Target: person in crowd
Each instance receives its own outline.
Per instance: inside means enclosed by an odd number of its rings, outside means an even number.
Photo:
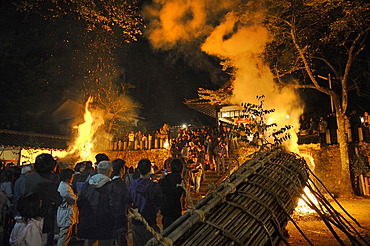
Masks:
[[[195,163],[195,167],[196,168],[192,169],[193,176],[194,190],[196,194],[199,194],[200,190],[201,181],[203,174],[203,168],[201,164],[202,163],[197,162]]]
[[[299,129],[300,135],[306,135],[308,134],[307,130],[309,129],[309,121],[307,120],[305,115],[301,115],[299,121],[300,126]]]
[[[309,123],[308,134],[311,135],[315,135],[317,134],[317,130],[318,126],[316,119],[314,117],[310,117],[309,119]]]
[[[96,162],[95,164],[97,165],[102,161],[110,161],[109,157],[104,153],[100,153],[95,156]]]
[[[352,141],[354,142],[358,142],[359,140],[359,135],[358,128],[362,127],[361,126],[361,119],[359,114],[357,110],[352,110],[349,116],[350,126],[351,124]]]
[[[171,144],[170,151],[173,158],[179,158],[181,154],[181,151],[177,140],[175,139],[173,139]]]
[[[152,149],[153,147],[153,138],[152,134],[148,134],[148,138],[147,136],[148,140],[148,149]]]
[[[326,133],[328,125],[328,124],[324,117],[322,115],[319,119],[318,126],[318,130],[320,138],[320,140],[321,144],[325,144],[326,142]]]
[[[41,210],[42,202],[37,193],[33,193],[23,197],[18,201],[17,208],[19,215],[14,218],[16,222],[12,230],[10,235],[9,244],[13,246],[22,246],[45,245],[43,239],[43,225],[44,219]]]
[[[370,119],[369,114],[368,112],[364,112],[363,120],[362,125],[364,140],[366,142],[370,142],[370,133],[369,129],[370,125]]]
[[[13,201],[13,187],[12,180],[13,174],[11,170],[9,169],[4,169],[6,170],[2,170],[0,174],[0,191],[3,191],[6,195],[8,199],[8,203],[9,207],[12,203]]]
[[[160,140],[161,136],[159,130],[156,130],[154,134],[154,138],[155,138],[154,148],[160,148],[163,146],[160,146]]]
[[[142,149],[148,149],[148,139],[146,135],[144,134],[143,133],[141,140]]]
[[[116,223],[114,234],[114,244],[120,246],[127,246],[127,227],[128,223],[127,214],[127,203],[128,198],[127,187],[123,179],[122,178],[125,174],[125,161],[121,159],[117,159],[112,162],[113,169],[112,176],[112,182],[116,187],[114,196],[119,199],[119,205],[120,209],[118,214],[115,215]]]
[[[337,113],[333,112],[327,115],[328,128],[330,133],[330,141],[332,144],[337,143],[337,127],[336,114]]]
[[[77,200],[77,204],[79,211],[79,222],[77,228],[77,237],[84,239],[87,239],[87,245],[89,246],[93,245],[97,240],[100,245],[112,245],[113,241],[115,225],[115,217],[119,212],[120,209],[118,197],[114,196],[114,190],[115,186],[109,177],[112,172],[112,164],[108,161],[100,161],[97,167],[97,174],[90,177],[88,181],[83,186]]]
[[[130,133],[128,135],[128,147],[131,151],[132,150],[134,149],[134,145],[135,135],[134,131],[130,131]]]
[[[131,183],[128,189],[129,198],[129,202],[133,209],[138,209],[138,211],[153,229],[159,232],[159,228],[156,224],[156,217],[159,207],[161,200],[161,193],[160,184],[153,182],[150,178],[150,173],[152,166],[150,160],[146,159],[143,159],[138,162],[138,169],[140,174],[140,178]],[[143,223],[136,219],[132,219],[132,226],[134,246],[138,246],[145,245],[148,240],[154,236],[148,231]]]
[[[0,193],[5,196],[1,198],[3,198],[4,205],[2,206],[3,210],[0,211],[1,214],[2,212],[2,221],[0,221],[1,227],[2,227],[4,231],[3,230],[4,237],[0,239],[2,239],[6,241],[8,241],[8,236],[11,231],[14,216],[13,209],[13,197],[12,176],[12,171],[6,168],[0,171]]]
[[[80,192],[82,186],[85,182],[87,177],[86,177],[82,174],[84,170],[86,165],[85,162],[79,162],[75,165],[74,169],[75,173],[74,174],[74,178],[72,182],[72,187],[74,192],[77,194]]]
[[[83,170],[83,175],[87,175],[86,182],[91,177],[96,174],[97,174],[97,169],[92,166],[92,162],[91,165],[91,167],[89,163],[86,163],[86,166],[84,172]],[[95,167],[102,161],[110,161],[109,157],[104,153],[100,153],[95,156],[96,163],[95,161]]]
[[[344,115],[344,123],[345,133],[347,140],[347,142],[352,142],[352,138],[351,123],[349,117],[346,115]]]
[[[214,152],[215,144],[211,136],[209,135],[208,135],[204,144],[206,148],[206,152],[208,156],[208,159],[210,166],[211,169],[215,170],[214,159]]]
[[[85,167],[83,171],[82,172],[82,177],[79,179],[84,180],[85,180],[86,183],[88,179],[92,176],[97,173],[96,170],[93,165],[92,161],[85,161]]]
[[[182,158],[186,161],[190,159],[189,156],[190,158],[190,148],[188,142],[182,147],[180,154],[181,153]]]
[[[6,223],[6,214],[7,198],[5,193],[1,191],[0,192],[0,243],[3,243],[9,241],[5,238],[7,235],[7,228],[8,230]]]
[[[14,185],[14,194],[13,207],[16,209],[18,201],[22,196],[26,195],[26,179],[28,175],[32,172],[33,172],[33,168],[31,164],[26,164],[28,165],[23,165],[21,168],[21,174],[19,178],[16,181]]]
[[[161,179],[159,183],[161,188],[162,195],[161,212],[163,216],[162,222],[164,229],[168,227],[174,221],[181,216],[182,212],[182,208],[184,204],[184,197],[185,193],[183,188],[176,186],[182,183],[183,179],[181,174],[183,169],[183,162],[179,159],[172,159],[170,163],[171,172]]]
[[[134,178],[133,176],[134,176],[135,171],[133,167],[129,167],[131,168],[128,168],[126,173],[123,178],[124,181],[126,185],[126,187],[129,187],[132,182],[133,182]]]
[[[217,172],[222,174],[223,173],[226,171],[225,164],[226,149],[222,141],[219,141],[215,148],[214,149],[214,153],[216,164],[216,170]]]
[[[193,171],[195,167],[195,163],[193,160],[189,160],[187,161],[183,160],[185,164],[183,168],[183,178],[187,188],[188,192],[190,192],[194,186],[194,175]]]
[[[197,148],[196,154],[197,158],[197,162],[201,163],[203,171],[202,178],[203,182],[204,181],[206,180],[205,171],[210,169],[208,168],[210,167],[206,168],[206,155],[205,150],[204,152],[205,147],[201,145],[198,145]]]
[[[77,222],[78,212],[77,205],[77,197],[73,190],[71,186],[73,180],[74,174],[73,170],[68,168],[61,171],[60,176],[60,183],[58,188],[58,192],[59,192],[63,199],[62,204],[58,207],[57,214],[57,224],[59,228],[59,237],[57,243],[58,246],[66,246],[70,243],[72,236],[74,227]]]
[[[141,143],[143,135],[144,134],[140,131],[137,131],[134,138],[134,144],[135,144],[134,148],[135,150],[137,149],[141,149],[142,144]]]
[[[41,154],[36,157],[34,167],[36,171],[26,176],[26,181],[27,193],[33,193],[38,195],[42,202],[41,210],[42,212],[41,216],[42,216],[44,220],[43,227],[43,239],[45,243],[42,245],[54,245],[54,227],[57,207],[61,204],[62,198],[57,190],[58,184],[51,180],[54,171],[56,167],[56,162],[51,154]]]

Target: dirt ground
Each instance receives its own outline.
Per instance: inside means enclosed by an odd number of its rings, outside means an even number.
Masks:
[[[361,228],[358,226],[346,216],[344,217],[354,225],[356,229],[367,242],[363,242],[359,245],[370,245],[370,197],[356,197],[349,199],[338,199],[338,201],[342,206],[361,226]],[[324,246],[341,245],[336,239],[324,223],[317,215],[311,215],[309,216],[294,216],[296,222],[298,226],[308,238],[313,245]],[[290,245],[297,246],[310,245],[303,237],[293,224],[292,222],[289,222],[287,226],[289,237],[288,241]],[[345,234],[336,230],[343,241],[345,245],[353,245],[346,236]],[[331,202],[333,207],[344,216],[345,214],[338,206],[335,202]]]
[[[313,246],[334,246],[341,245],[336,239],[324,223],[317,215],[301,216],[294,215],[294,218],[299,227],[308,238]],[[370,245],[370,197],[358,197],[351,199],[338,199],[339,204],[363,227],[358,227],[352,220],[351,223],[365,240],[367,241],[367,244],[363,242],[359,245]],[[303,237],[293,224],[290,221],[287,226],[288,234],[289,234],[288,243],[293,246],[300,246],[311,245]],[[337,230],[336,230],[344,244],[345,245],[353,245],[343,233]],[[331,205],[348,220],[350,220],[334,201]],[[128,236],[128,245],[131,246],[133,245],[131,232]],[[285,244],[281,242],[280,246],[284,246]]]

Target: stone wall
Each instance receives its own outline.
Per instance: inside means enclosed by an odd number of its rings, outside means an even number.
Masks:
[[[341,185],[339,177],[340,177],[341,167],[339,145],[326,145],[322,146],[319,144],[306,144],[304,145],[299,145],[300,156],[302,156],[306,161],[310,168],[318,178],[325,186],[334,196],[338,197],[341,192]],[[354,155],[356,154],[355,147],[359,148],[358,149],[357,153],[366,160],[367,165],[369,164],[370,156],[370,143],[359,143],[357,144],[350,144],[349,148],[350,150],[350,162],[353,162]],[[239,155],[240,162],[247,155],[251,154],[254,149],[245,149],[239,151]],[[357,180],[354,180],[355,185]]]
[[[314,148],[306,147],[305,150],[301,150],[301,156],[305,158],[307,162],[311,162],[305,157],[305,153],[313,158],[313,164],[309,165],[311,169],[317,177],[334,196],[339,196],[341,189],[341,182],[339,178],[341,175],[341,169],[340,154],[339,150],[338,145],[332,145],[328,146],[321,146],[321,148]]]
[[[338,196],[341,192],[341,185],[339,177],[340,177],[341,166],[340,157],[339,145],[337,143],[336,145],[312,146],[306,145],[308,146],[302,145],[300,147],[301,155],[307,154],[313,157],[314,162],[315,166],[314,169],[314,173],[319,179],[334,196]],[[356,155],[361,157],[365,162],[364,164],[368,166],[369,165],[370,151],[370,144],[362,142],[360,143],[349,143],[350,163],[351,168],[356,160]],[[352,184],[356,195],[358,191],[358,183],[357,185],[358,180],[356,176],[353,172],[351,172],[352,180]]]
[[[153,149],[151,150],[147,150],[125,151],[114,151],[106,152],[106,153],[112,161],[115,159],[120,158],[126,161],[126,166],[131,167],[131,166],[135,168],[140,159],[147,158],[153,163],[160,169],[162,170],[164,161],[170,157],[171,157],[171,154],[169,150],[165,149]]]

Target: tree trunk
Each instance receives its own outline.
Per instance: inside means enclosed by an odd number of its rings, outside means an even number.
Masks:
[[[340,196],[343,197],[349,197],[353,196],[353,192],[351,183],[349,165],[349,159],[348,144],[345,132],[344,118],[344,114],[340,111],[338,112],[337,110],[336,118],[338,126],[338,140],[340,152],[341,166],[341,176],[338,184],[340,187],[341,192]]]

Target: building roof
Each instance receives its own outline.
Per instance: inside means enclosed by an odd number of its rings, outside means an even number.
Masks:
[[[193,109],[197,111],[207,115],[214,118],[217,118],[217,110],[219,106],[210,104],[208,101],[200,99],[194,99],[190,100],[186,100],[184,103],[184,104]]]
[[[0,129],[0,146],[7,147],[39,148],[50,149],[66,149],[68,141],[69,141],[69,137],[63,136],[52,135],[36,133],[14,131],[10,130],[6,130]]]

